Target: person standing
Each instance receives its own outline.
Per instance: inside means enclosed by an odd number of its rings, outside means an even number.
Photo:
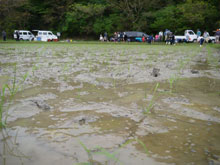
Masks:
[[[155,36],[155,40],[156,42],[160,41],[159,35],[157,33]]]
[[[104,40],[102,34],[100,34],[100,36],[99,40],[102,41]]]
[[[3,41],[6,41],[6,33],[3,29],[2,33]]]
[[[167,41],[166,42],[167,38],[167,28],[164,33],[164,34],[165,39],[164,37],[165,41],[166,43]]]
[[[198,28],[197,30],[197,37],[198,39],[201,35],[201,32]]]
[[[19,41],[20,39],[19,31],[16,31],[16,41]]]
[[[142,42],[145,42],[145,37],[146,36],[142,35]]]
[[[167,29],[166,29],[164,33],[166,45],[167,44],[169,43],[169,36],[171,31]]]
[[[175,45],[175,36],[173,32],[171,35],[171,45]]]
[[[120,42],[120,32],[116,33],[118,34],[117,41]]]
[[[203,35],[205,42],[207,42],[208,44],[209,38],[209,34],[206,30]]]
[[[124,40],[126,43],[127,39],[127,35],[124,31]]]
[[[147,39],[148,44],[151,44],[153,40],[153,35],[149,35]]]
[[[116,42],[118,37],[118,36],[117,32],[114,32],[114,42]]]
[[[123,41],[123,32],[120,32],[120,41]]]
[[[106,31],[104,34],[104,41],[108,41],[108,36]]]
[[[163,31],[160,31],[159,34],[159,40],[162,41],[163,41]]]
[[[220,29],[217,29],[215,36],[216,36],[216,43],[219,43],[220,39]]]
[[[186,43],[188,43],[190,38],[189,34],[187,32],[186,37]]]

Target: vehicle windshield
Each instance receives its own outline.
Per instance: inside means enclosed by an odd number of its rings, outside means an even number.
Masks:
[[[190,31],[189,32],[190,35],[194,35],[194,32]]]

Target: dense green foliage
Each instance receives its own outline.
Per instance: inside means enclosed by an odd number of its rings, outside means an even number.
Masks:
[[[0,31],[5,30],[9,36],[16,29],[29,29],[27,30],[41,29],[57,31],[61,32],[63,37],[74,37],[97,36],[101,33],[107,32],[111,35],[116,31],[127,31],[129,30],[146,32],[147,34],[156,33],[161,30],[169,29],[177,34],[182,34],[185,29],[190,29],[195,30],[199,28],[203,31],[207,29],[210,33],[214,30],[220,27],[220,0],[159,0],[0,0]]]

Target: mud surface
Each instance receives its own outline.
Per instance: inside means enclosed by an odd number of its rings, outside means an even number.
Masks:
[[[0,44],[0,89],[5,83],[12,87],[14,81],[19,90],[10,102],[10,92],[6,90],[7,98],[4,104],[3,118],[7,117],[7,128],[2,130],[0,136],[0,160],[2,164],[55,164],[111,164],[147,164],[158,165],[162,164],[193,165],[220,164],[220,57],[219,50],[206,46],[201,48],[197,45],[182,45],[176,46],[160,45],[98,44]]]

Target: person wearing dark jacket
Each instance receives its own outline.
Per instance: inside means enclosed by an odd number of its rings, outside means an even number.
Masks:
[[[175,45],[175,36],[172,32],[171,37],[171,43],[170,41],[171,45]]]
[[[3,29],[2,33],[3,41],[6,41],[6,33]]]
[[[153,40],[153,35],[149,35],[147,41],[150,45]]]
[[[124,31],[124,40],[126,43],[127,39],[127,35]]]
[[[20,39],[19,31],[16,31],[16,41],[19,41]]]

